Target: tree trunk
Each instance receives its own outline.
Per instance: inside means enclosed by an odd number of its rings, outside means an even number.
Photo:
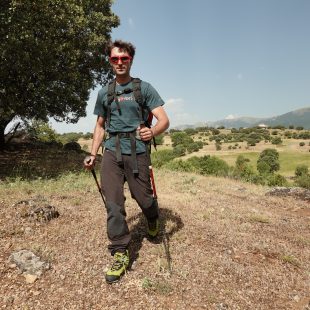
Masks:
[[[5,130],[8,124],[11,122],[12,118],[10,119],[0,119],[0,150],[3,150],[5,147]]]

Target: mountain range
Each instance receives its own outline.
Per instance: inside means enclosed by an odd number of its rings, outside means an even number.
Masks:
[[[268,118],[246,117],[238,117],[228,118],[216,121],[209,121],[197,123],[193,125],[187,125],[177,126],[176,129],[180,129],[201,127],[205,126],[216,127],[224,126],[226,128],[252,127],[262,124],[270,126],[282,125],[286,127],[293,125],[294,127],[301,126],[305,129],[310,129],[310,107],[306,107],[304,108],[298,109],[281,115]]]

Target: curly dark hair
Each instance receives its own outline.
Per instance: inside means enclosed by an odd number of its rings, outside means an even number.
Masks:
[[[116,47],[123,51],[127,52],[132,58],[134,58],[135,52],[135,47],[132,43],[123,41],[121,40],[115,40],[114,42],[110,42],[107,48],[107,53],[109,57],[111,54],[112,49]]]

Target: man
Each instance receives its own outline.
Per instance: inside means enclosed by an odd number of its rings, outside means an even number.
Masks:
[[[131,43],[118,40],[110,44],[108,50],[110,63],[115,75],[115,81],[105,86],[99,91],[94,111],[97,116],[97,121],[94,131],[90,159],[84,161],[84,166],[88,169],[93,169],[97,152],[106,133],[107,138],[104,144],[105,148],[102,161],[101,172],[101,183],[102,191],[106,198],[107,220],[107,232],[110,243],[108,247],[114,259],[112,266],[105,275],[107,283],[117,282],[125,272],[129,262],[128,245],[130,241],[130,233],[126,221],[124,189],[124,182],[127,181],[132,196],[137,202],[148,222],[148,236],[154,238],[158,234],[159,230],[157,199],[153,197],[153,192],[150,181],[148,144],[152,138],[164,132],[169,126],[169,120],[163,107],[164,103],[156,91],[149,83],[131,78],[130,71],[135,53],[135,48]],[[150,127],[145,125],[150,111],[156,119],[156,126]],[[135,98],[139,93],[144,101]]]

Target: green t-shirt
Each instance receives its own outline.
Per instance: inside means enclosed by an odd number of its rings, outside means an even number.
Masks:
[[[118,100],[121,113],[119,113],[115,100],[111,103],[110,126],[105,128],[108,133],[125,132],[131,132],[137,129],[140,124],[139,111],[139,104],[135,101],[133,92],[118,96]],[[144,116],[146,122],[149,112],[164,104],[164,102],[161,98],[156,90],[152,86],[152,85],[144,81],[141,81],[141,91],[144,101]],[[108,104],[107,101],[108,85],[105,85],[98,93],[97,99],[94,111],[94,114],[104,117],[106,120],[107,114],[107,108]],[[131,154],[131,149],[130,138],[120,138],[121,154]],[[110,136],[104,143],[105,148],[110,150],[115,151],[115,136]],[[141,153],[145,152],[145,143],[140,140],[136,140],[136,152]],[[132,88],[132,84],[130,81],[128,84],[116,85],[115,92],[122,91],[126,88]]]

